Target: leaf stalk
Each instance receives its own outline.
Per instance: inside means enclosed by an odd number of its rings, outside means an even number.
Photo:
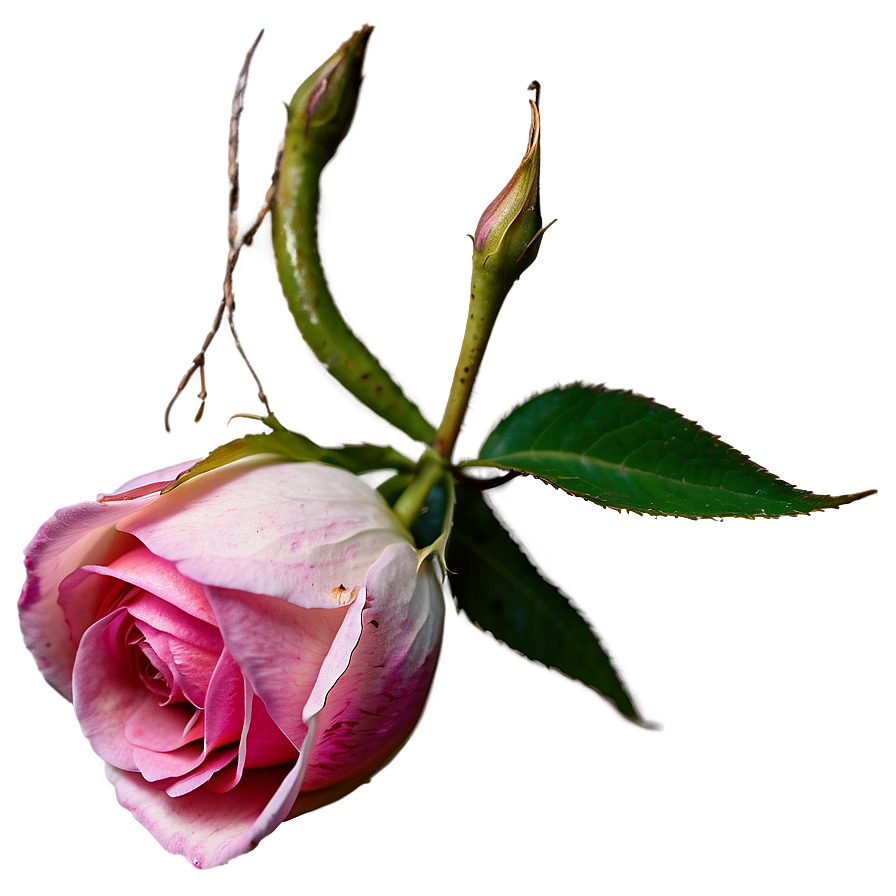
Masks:
[[[393,507],[393,511],[405,527],[410,530],[421,511],[431,490],[437,483],[445,471],[445,463],[443,458],[428,448],[421,457],[411,482],[408,487],[400,496]]]

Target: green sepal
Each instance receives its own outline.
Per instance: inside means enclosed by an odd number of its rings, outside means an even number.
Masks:
[[[426,550],[441,538],[446,530],[446,522],[450,522],[449,513],[449,502],[453,497],[449,498],[449,484],[453,493],[453,484],[446,475],[431,488],[419,513],[410,530],[418,551]],[[378,491],[392,508],[410,484],[413,478],[412,474],[404,472],[390,477],[378,486]]]
[[[485,498],[476,492],[458,487],[453,532],[448,546],[447,561],[451,573],[448,580],[458,606],[475,624],[529,659],[545,665],[587,685],[611,703],[626,718],[646,727],[653,727],[643,719],[623,681],[590,625],[558,588],[544,578],[497,518]]]
[[[436,556],[442,569],[449,571],[446,559],[446,552],[452,530],[456,500],[456,489],[453,477],[447,470],[427,497],[426,510],[431,519],[428,523],[436,533],[433,539],[418,551],[418,569],[432,555]]]
[[[337,466],[356,474],[383,469],[391,469],[408,472],[415,468],[414,462],[391,447],[368,444],[354,444],[331,448],[321,447],[303,435],[283,428],[273,417],[266,417],[263,422],[275,428],[271,433],[249,434],[216,448],[207,456],[180,474],[163,492],[168,492],[190,479],[240,459],[263,454],[278,455],[293,461],[308,461]]]
[[[534,396],[504,418],[485,441],[477,461],[466,461],[465,465],[483,465],[535,476],[562,490],[606,507],[640,513],[698,518],[743,517],[778,517],[837,507],[873,494],[874,490],[839,496],[817,495],[788,484],[674,410],[633,392],[576,383]]]

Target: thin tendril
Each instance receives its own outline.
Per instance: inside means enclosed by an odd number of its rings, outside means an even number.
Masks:
[[[206,336],[201,348],[183,377],[165,410],[164,421],[166,431],[170,431],[169,418],[172,406],[198,369],[200,373],[200,406],[195,418],[196,423],[200,420],[204,410],[207,393],[205,377],[205,355],[220,327],[226,308],[229,327],[238,353],[246,365],[257,386],[259,399],[264,405],[268,415],[272,413],[262,385],[240,342],[234,321],[235,301],[233,286],[233,273],[243,246],[250,244],[270,209],[276,190],[282,147],[278,154],[270,187],[254,222],[241,238],[237,239],[239,224],[239,163],[238,159],[240,118],[244,107],[244,99],[250,65],[255,51],[263,35],[262,29],[248,51],[236,85],[232,105],[228,149],[228,175],[230,183],[228,229],[228,253],[223,286],[223,294],[210,330]]]

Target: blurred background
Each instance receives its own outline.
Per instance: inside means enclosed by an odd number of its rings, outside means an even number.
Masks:
[[[131,5],[96,2],[21,5],[4,16],[2,143],[5,504],[0,572],[8,598],[0,626],[6,713],[2,768],[9,821],[7,874],[41,893],[81,880],[95,892],[226,894],[267,888],[340,893],[490,892],[891,893],[894,883],[894,650],[892,406],[896,222],[896,13],[889,2],[623,3],[454,3],[441,7],[392,2],[173,4]],[[250,74],[241,134],[242,222],[248,226],[262,201],[294,88],[364,22],[375,25],[354,128],[324,177],[320,240],[331,287],[346,318],[433,421],[440,418],[465,323],[471,234],[482,211],[512,174],[527,144],[529,81],[542,81],[542,213],[558,220],[502,311],[457,451],[469,457],[504,413],[531,394],[575,379],[635,390],[676,408],[791,483],[828,495],[878,488],[881,493],[849,507],[797,519],[716,522],[645,518],[603,510],[532,481],[516,481],[494,497],[500,514],[545,573],[588,615],[657,733],[634,728],[585,687],[523,660],[449,611],[440,669],[420,728],[393,764],[345,801],[285,824],[252,854],[204,874],[168,854],[119,806],[67,703],[45,685],[20,639],[14,605],[23,577],[19,551],[56,507],[91,498],[140,473],[203,454],[252,428],[231,414],[261,412],[252,382],[223,328],[208,355],[206,415],[195,426],[197,380],[178,401],[166,434],[162,411],[206,334],[220,298],[227,247],[227,138],[232,91],[245,53],[260,28],[266,29]],[[263,227],[235,274],[238,331],[280,421],[325,445],[364,440],[418,450],[327,378],[293,327],[274,272],[268,227]]]

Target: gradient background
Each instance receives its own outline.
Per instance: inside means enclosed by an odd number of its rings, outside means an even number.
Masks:
[[[95,893],[670,893],[893,893],[894,881],[894,650],[892,406],[896,222],[896,12],[888,2],[594,3],[584,13],[571,3],[257,3],[36,4],[4,14],[2,175],[5,495],[1,572],[8,601],[0,623],[5,701],[2,776],[7,825],[5,876],[39,893],[83,884]],[[775,522],[658,520],[605,511],[531,481],[516,481],[496,498],[500,511],[537,561],[591,619],[658,734],[633,728],[586,688],[526,662],[449,612],[443,656],[427,714],[395,763],[347,800],[283,826],[251,855],[205,874],[166,854],[118,804],[68,705],[45,686],[20,642],[13,605],[22,580],[19,549],[57,506],[89,498],[143,472],[204,453],[248,428],[231,413],[259,411],[252,384],[223,329],[208,357],[209,405],[198,427],[192,390],[180,399],[169,436],[161,412],[207,331],[219,299],[226,252],[226,146],[231,93],[245,52],[260,27],[267,29],[251,71],[242,128],[243,222],[249,224],[267,185],[289,98],[297,85],[364,21],[375,25],[356,125],[325,177],[321,240],[331,286],[347,318],[433,420],[441,414],[465,320],[471,233],[482,210],[509,178],[525,149],[530,79],[543,82],[543,214],[559,219],[501,314],[458,449],[471,456],[502,413],[531,393],[577,379],[634,389],[675,407],[790,482],[830,495],[878,487],[882,494],[841,510]],[[297,335],[279,292],[266,227],[243,256],[235,281],[240,335],[281,421],[321,442],[384,441],[415,450],[325,376]]]

